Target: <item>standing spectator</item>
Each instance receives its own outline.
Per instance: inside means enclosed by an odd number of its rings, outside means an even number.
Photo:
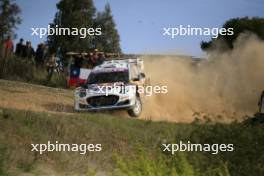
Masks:
[[[13,51],[13,42],[10,35],[9,35],[7,39],[7,40],[4,41],[4,46],[3,50],[4,48],[3,54],[3,58],[6,59],[9,57],[10,57],[10,56]]]
[[[104,60],[105,62],[105,57],[103,53],[99,53],[98,55],[98,59],[97,64],[99,65],[103,64]]]
[[[98,53],[98,49],[95,49],[91,57],[91,63],[92,67],[94,67],[98,65],[98,57],[99,59]]]
[[[26,45],[24,48],[23,53],[23,57],[27,59],[28,61],[32,62],[33,61],[33,57],[35,54],[34,50],[31,45],[31,43],[32,42],[28,41],[27,40]]]
[[[48,50],[49,50],[47,45],[44,44],[43,47],[43,65],[47,62],[49,54],[48,56],[49,53]]]
[[[35,56],[35,63],[37,68],[39,68],[43,67],[44,61],[44,53],[45,45],[42,43],[40,43],[37,48]]]
[[[24,47],[23,41],[24,41],[22,37],[19,42],[19,43],[16,44],[16,48],[15,52],[16,56],[21,57],[23,53],[23,50],[25,46]]]
[[[64,68],[63,63],[63,56],[61,51],[61,47],[58,47],[56,52],[56,56],[57,68],[59,74],[62,70],[63,73],[63,66]]]
[[[56,59],[55,54],[51,54],[51,55],[48,59],[46,66],[47,66],[47,70],[48,74],[47,79],[50,80],[51,80],[54,70],[56,66]]]
[[[98,66],[98,65],[102,64],[105,60],[104,54],[102,52],[98,52],[98,51],[99,50],[95,49],[91,57],[91,63],[92,67]]]
[[[78,55],[74,56],[74,63],[73,61],[74,67],[79,68],[81,68],[83,64],[83,60],[84,60],[82,56],[83,55]]]

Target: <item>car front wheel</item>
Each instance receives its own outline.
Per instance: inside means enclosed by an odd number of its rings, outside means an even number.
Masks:
[[[137,96],[135,102],[135,104],[132,108],[128,110],[128,114],[132,117],[139,117],[142,111],[142,104],[140,99],[139,96]]]

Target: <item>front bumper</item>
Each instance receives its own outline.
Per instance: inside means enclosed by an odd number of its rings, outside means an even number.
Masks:
[[[105,95],[96,94],[94,95],[89,95],[85,97],[82,98],[77,96],[75,98],[75,104],[74,106],[76,111],[91,111],[106,110],[123,109],[129,109],[133,107],[135,103],[135,98],[130,96],[120,95],[112,94],[108,96],[112,96],[111,95],[117,96],[119,97],[117,102],[116,103],[111,105],[93,106],[92,105],[88,103],[87,99],[94,97],[98,97],[103,96]]]

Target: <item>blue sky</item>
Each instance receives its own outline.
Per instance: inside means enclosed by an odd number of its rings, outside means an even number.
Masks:
[[[159,54],[169,53],[184,54],[198,56],[204,55],[200,48],[200,44],[201,40],[209,40],[211,37],[203,36],[178,36],[173,39],[163,36],[163,27],[177,27],[180,25],[190,25],[193,27],[221,27],[224,22],[231,18],[248,16],[250,17],[255,16],[264,17],[264,0],[177,0],[136,0],[132,1],[126,0],[94,0],[94,4],[99,11],[103,10],[106,3],[110,3],[112,11],[121,39],[121,47],[124,53],[161,53]],[[35,36],[31,36],[31,27],[46,27],[53,20],[56,10],[56,4],[59,0],[16,0],[16,3],[21,7],[22,11],[21,16],[23,20],[22,24],[18,26],[17,34],[19,38],[32,41],[34,48],[39,43],[45,40],[39,38]]]

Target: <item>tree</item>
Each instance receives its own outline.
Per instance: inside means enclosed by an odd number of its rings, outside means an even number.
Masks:
[[[215,44],[220,41],[225,43],[226,45],[227,46],[223,48],[226,49],[232,49],[235,41],[240,34],[246,32],[250,32],[258,36],[259,39],[264,40],[264,18],[260,18],[256,17],[252,18],[245,17],[243,18],[236,18],[228,20],[223,26],[223,28],[227,29],[229,28],[233,28],[234,34],[235,35],[220,35],[215,39],[212,40],[208,42],[201,41],[201,48],[206,51],[214,49],[214,44]]]
[[[17,25],[21,23],[21,19],[18,15],[22,12],[17,4],[12,2],[12,0],[0,0],[0,39],[1,41],[5,39],[7,36],[8,35],[14,35],[14,31],[13,30],[17,28]]]
[[[71,29],[73,28],[77,29],[86,28],[90,28],[94,26],[95,8],[92,0],[61,0],[57,5],[58,12],[55,15],[54,21],[51,25],[51,28],[67,28]],[[69,51],[82,52],[91,50],[94,46],[93,45],[93,36],[89,35],[81,39],[80,36],[72,35],[49,35],[47,41],[51,51],[54,52],[60,47],[62,54]]]
[[[120,42],[120,38],[118,32],[116,28],[116,25],[113,18],[110,6],[109,4],[106,4],[105,8],[103,12],[98,12],[96,17],[95,24],[96,26],[101,27],[102,31],[102,35],[95,38],[95,45],[99,50],[110,53],[121,53]]]

